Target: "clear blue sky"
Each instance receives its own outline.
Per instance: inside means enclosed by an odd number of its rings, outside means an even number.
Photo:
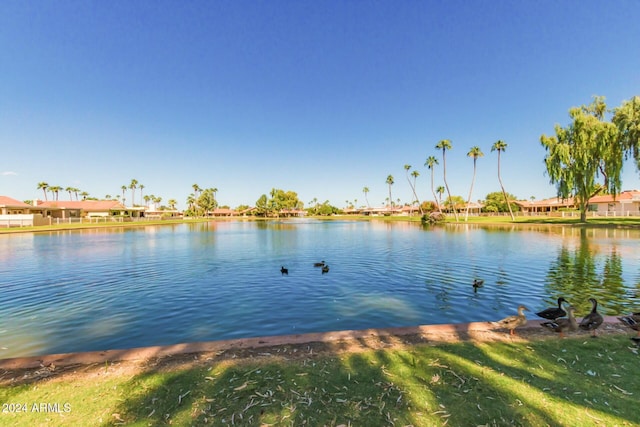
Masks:
[[[486,153],[479,161],[473,200],[499,190],[496,154],[489,150],[498,138],[509,144],[502,160],[504,187],[520,198],[544,198],[556,195],[544,172],[540,135],[553,133],[554,124],[568,125],[568,108],[590,102],[593,95],[604,95],[611,108],[640,93],[640,1],[191,1],[4,1],[0,4],[0,194],[23,200],[44,196],[35,188],[41,180],[53,185],[77,187],[95,197],[121,194],[120,187],[135,178],[145,186],[144,193],[177,200],[182,209],[194,183],[203,188],[216,187],[220,204],[251,204],[274,187],[297,192],[305,205],[314,198],[342,207],[347,200],[364,204],[363,187],[368,186],[371,205],[381,205],[388,194],[386,175],[394,175],[392,198],[410,202],[412,197],[403,166],[409,163],[421,173],[417,183],[420,199],[430,198],[429,174],[424,164],[427,155],[441,156],[434,146],[442,139],[451,139],[454,148],[447,154],[448,179],[452,193],[467,197],[472,174],[472,160],[465,155],[476,144]],[[639,174],[627,163],[623,179],[624,189],[640,188]],[[436,171],[436,185],[443,183],[441,165]]]

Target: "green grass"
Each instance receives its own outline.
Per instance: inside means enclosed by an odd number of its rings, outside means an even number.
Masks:
[[[10,372],[0,373],[0,402],[5,403],[27,403],[26,413],[0,413],[0,425],[27,426],[105,426],[121,424],[137,426],[186,425],[270,425],[439,426],[515,425],[530,426],[623,426],[640,425],[637,403],[640,392],[638,351],[625,335],[607,335],[594,339],[579,337],[560,339],[556,337],[532,341],[442,344],[437,346],[422,344],[396,349],[372,350],[356,353],[333,353],[313,354],[301,347],[296,357],[286,347],[278,348],[280,358],[266,357],[247,359],[206,360],[165,368],[153,364],[139,372],[121,371],[116,363],[65,379],[65,374],[21,385],[12,385]],[[31,412],[31,405],[38,402],[68,404],[69,411],[63,414]]]

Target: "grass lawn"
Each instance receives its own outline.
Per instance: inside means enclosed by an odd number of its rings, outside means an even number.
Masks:
[[[339,351],[327,344],[269,347],[240,355],[234,353],[187,355],[179,359],[167,358],[136,365],[132,362],[55,369],[47,368],[22,372],[0,371],[0,400],[3,404],[0,425],[25,426],[106,426],[117,425],[150,426],[175,425],[258,426],[262,425],[361,426],[501,426],[508,425],[541,426],[640,426],[640,413],[638,409],[640,362],[637,348],[625,333],[615,333],[592,339],[582,334],[564,339],[553,336],[534,339],[523,337],[510,341],[440,343],[436,345],[420,343],[371,347],[354,352]]]

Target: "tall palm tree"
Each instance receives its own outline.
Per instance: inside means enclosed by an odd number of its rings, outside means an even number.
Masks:
[[[143,198],[144,200],[143,193],[143,189],[146,187],[142,184],[139,184],[138,187],[140,190],[140,203],[142,203]]]
[[[174,199],[169,199],[167,203],[169,208],[172,210],[174,210],[176,209],[177,201]]]
[[[53,196],[54,193],[55,197],[55,199],[57,202],[59,197],[59,193],[62,189],[62,187],[61,186],[53,186],[49,187],[49,189],[51,192]]]
[[[71,187],[66,187],[64,191],[68,192],[69,196],[69,200],[72,200],[72,196],[73,188]]]
[[[37,184],[37,189],[42,189],[44,194],[45,201],[47,201],[47,190],[49,186],[49,184],[45,182],[41,182]]]
[[[138,181],[136,179],[132,179],[130,184],[129,187],[131,190],[132,197],[131,202],[131,206],[135,206],[135,191],[137,188]]]
[[[450,150],[452,147],[451,141],[446,139],[441,141],[434,147],[437,149],[441,149],[443,157],[443,175],[445,186],[448,196],[450,202],[452,201],[451,195],[446,178],[446,150]],[[458,222],[458,214],[452,202],[450,206],[453,211],[456,222]]]
[[[194,191],[194,196],[197,198],[202,190],[199,186],[198,184],[193,184],[192,187]]]
[[[415,191],[417,177],[421,174],[416,170],[415,170],[410,174],[413,178],[413,185],[414,195],[416,199],[416,203],[418,204],[420,215],[423,215],[423,211],[421,203],[418,198],[416,190]]]
[[[437,202],[436,192],[434,190],[434,169],[435,165],[439,164],[438,159],[433,156],[429,156],[426,160],[425,164],[431,172],[431,190],[435,201]],[[438,208],[439,212],[442,212],[441,207],[439,202],[438,204]]]
[[[125,203],[125,192],[127,188],[126,184],[121,186],[122,194],[122,200],[123,206]]]
[[[80,194],[83,198],[83,200],[87,200],[86,199],[89,195],[89,193],[85,191],[81,192]]]
[[[501,179],[500,166],[501,152],[506,151],[507,144],[501,140],[497,140],[492,146],[491,151],[498,151],[498,177],[502,192],[510,214],[512,221],[515,221],[515,219],[508,199]]]
[[[366,187],[363,187],[363,190],[362,190],[365,196],[365,199],[367,203],[367,207],[370,207],[370,204],[369,204],[367,195],[369,191],[370,191],[368,187],[364,186]]]
[[[476,167],[477,159],[484,156],[484,154],[478,146],[473,146],[467,154],[467,156],[473,158],[473,176],[467,203],[467,207],[465,215],[465,221],[469,220],[468,219],[469,210],[471,199],[476,173]]]
[[[445,190],[444,186],[441,185],[436,188],[436,192],[438,195],[438,205],[440,206],[442,203],[442,195],[444,194]],[[441,210],[440,211],[441,213]]]
[[[394,179],[392,175],[388,175],[386,182],[388,184],[389,194],[389,203],[392,208],[393,206],[393,200],[391,196],[391,187],[394,183]]]
[[[73,188],[73,191],[75,195],[76,199],[76,201],[80,200],[78,198],[78,194],[80,191],[81,190],[77,188]]]
[[[411,174],[411,177],[412,175],[414,179],[413,183],[410,179],[409,176],[409,170],[411,169],[411,165],[405,164],[404,167],[406,174],[407,181],[408,181],[413,193],[415,203],[418,203],[419,210],[421,215],[422,215],[422,209],[419,202],[418,197],[416,193],[415,186],[415,181],[417,177],[418,175],[419,177],[419,172],[418,172],[414,170]]]

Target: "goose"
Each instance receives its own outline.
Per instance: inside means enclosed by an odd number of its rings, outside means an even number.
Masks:
[[[628,316],[618,317],[618,320],[630,327],[632,329],[638,332],[637,336],[640,337],[640,312],[636,312]]]
[[[283,275],[288,275],[288,269],[283,266],[282,266],[280,271],[281,271],[282,276]]]
[[[574,307],[570,306],[567,308],[568,314],[568,318],[559,318],[549,322],[545,322],[540,325],[560,334],[560,338],[564,336],[564,332],[571,331],[575,331],[578,329],[578,325],[574,316],[575,311]]]
[[[596,329],[600,327],[604,320],[602,315],[597,311],[597,307],[598,303],[595,298],[589,298],[589,300],[592,304],[592,310],[588,315],[583,318],[579,325],[580,329],[591,331],[591,336],[596,338]]]
[[[563,296],[557,299],[558,307],[551,307],[536,313],[537,316],[550,320],[554,320],[561,317],[566,316],[566,311],[562,307],[562,302],[568,302]]]
[[[516,315],[509,316],[499,321],[490,323],[501,328],[509,329],[511,335],[515,335],[515,329],[521,326],[526,325],[527,321],[524,311],[529,309],[525,306],[521,304],[518,308],[518,314]]]

